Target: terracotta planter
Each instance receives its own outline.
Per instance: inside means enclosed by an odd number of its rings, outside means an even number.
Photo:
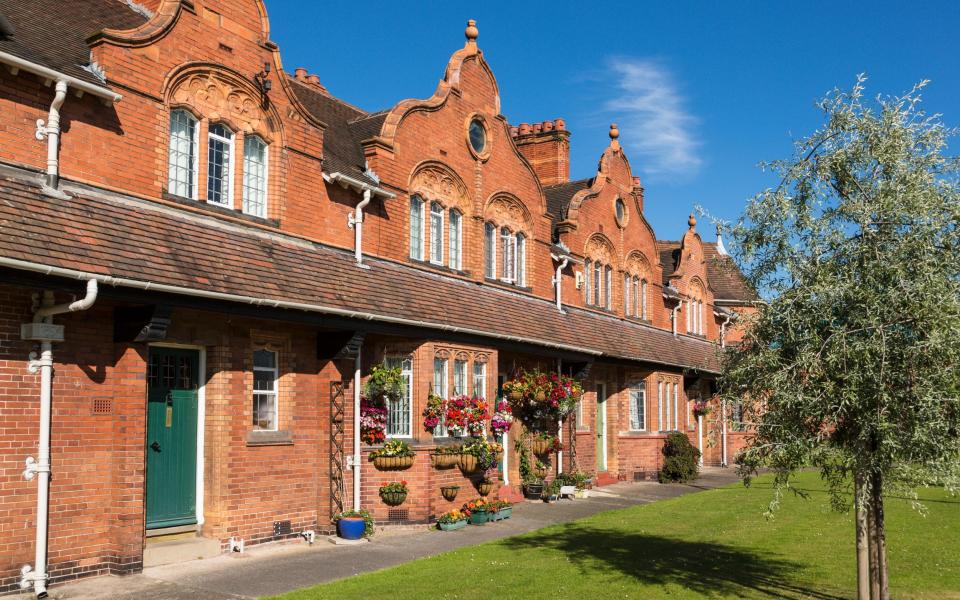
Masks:
[[[531,444],[531,449],[534,454],[542,455],[547,453],[551,449],[552,445],[552,440],[548,440],[540,438],[535,438]]]
[[[460,468],[464,473],[474,473],[477,469],[477,457],[469,454],[460,454],[458,463]]]
[[[413,464],[414,460],[414,456],[398,457],[379,456],[373,459],[374,467],[380,470],[400,470],[410,468]]]
[[[431,460],[434,467],[439,469],[452,467],[457,465],[459,457],[459,454],[431,454]]]
[[[482,482],[477,485],[478,492],[483,498],[489,495],[493,489],[494,483],[492,482]]]
[[[398,506],[404,502],[407,496],[407,492],[384,492],[380,494],[384,502],[385,503],[390,506]]]
[[[453,501],[457,497],[459,490],[459,486],[445,486],[440,488],[443,498],[448,501]]]

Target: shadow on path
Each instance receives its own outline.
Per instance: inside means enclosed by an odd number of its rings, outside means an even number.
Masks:
[[[534,534],[503,540],[500,544],[513,549],[553,549],[563,552],[584,574],[614,571],[647,585],[660,586],[671,584],[708,596],[737,597],[753,593],[784,598],[816,598],[822,600],[838,600],[842,597],[793,583],[793,576],[804,567],[799,563],[774,556],[751,552],[722,544],[686,541],[664,537],[626,532],[619,530],[570,525],[559,532],[557,527],[542,535]]]

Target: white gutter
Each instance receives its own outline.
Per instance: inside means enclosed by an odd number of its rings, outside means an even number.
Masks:
[[[354,229],[355,235],[355,258],[357,265],[362,266],[362,226],[364,218],[363,213],[363,209],[368,205],[372,198],[372,189],[367,188],[363,190],[363,199],[356,205],[354,213],[349,214],[348,221],[348,227]]]
[[[35,549],[35,562],[33,567],[26,565],[21,569],[21,576],[20,588],[25,589],[33,585],[36,596],[40,598],[47,598],[47,552],[49,511],[50,449],[53,362],[52,341],[48,339],[41,339],[41,353],[38,361],[35,353],[31,353],[31,359],[28,364],[28,369],[32,374],[39,370],[41,374],[40,393],[40,424],[37,459],[27,458],[23,477],[28,480],[38,477]],[[86,295],[83,299],[69,303],[53,305],[53,292],[44,292],[43,305],[34,315],[34,323],[52,324],[52,316],[59,314],[87,310],[95,303],[98,293],[97,279],[90,279],[87,283]]]
[[[354,399],[353,422],[354,433],[353,448],[353,460],[352,464],[353,470],[353,510],[358,511],[361,507],[360,499],[361,491],[361,476],[362,464],[360,446],[360,420],[361,376],[361,355],[362,349],[358,347],[355,359],[354,388]]]
[[[563,270],[569,263],[569,256],[559,256],[551,254],[552,259],[561,261],[556,270],[556,274],[553,280],[556,290],[555,294],[556,298],[556,306],[558,311],[562,312],[562,282],[561,275]]]
[[[52,189],[57,189],[59,182],[59,165],[60,119],[60,110],[65,100],[68,89],[68,85],[64,79],[58,79],[55,86],[55,96],[51,104],[46,125],[42,119],[37,120],[36,138],[41,141],[46,137],[47,143],[47,186]]]
[[[602,352],[590,349],[520,336],[499,334],[470,328],[419,320],[416,320],[312,304],[293,302],[193,289],[184,287],[116,277],[51,266],[0,256],[0,266],[67,278],[87,280],[94,279],[101,283],[117,287],[123,287],[252,305],[319,313],[354,319],[380,322],[433,329],[455,333],[498,339],[518,343],[528,344],[594,356],[603,356]]]
[[[339,172],[332,173],[323,173],[324,180],[329,183],[337,183],[346,188],[351,188],[359,192],[367,191],[387,199],[395,198],[396,194],[387,191],[379,187],[371,185]]]
[[[9,66],[14,74],[21,69],[50,81],[63,81],[68,85],[76,90],[78,94],[89,93],[109,103],[120,102],[122,96],[104,87],[98,86],[32,62],[23,59],[11,54],[0,51],[0,62]]]

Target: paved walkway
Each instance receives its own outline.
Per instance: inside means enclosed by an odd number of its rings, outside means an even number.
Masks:
[[[242,555],[224,555],[211,559],[147,568],[141,574],[124,577],[99,577],[57,587],[51,591],[50,598],[76,600],[142,600],[181,600],[201,598],[207,600],[246,599],[278,594],[404,563],[415,559],[530,531],[557,523],[572,521],[604,511],[648,503],[722,486],[737,480],[733,469],[709,469],[695,482],[688,485],[662,485],[653,482],[621,483],[594,490],[590,498],[551,504],[528,502],[516,506],[511,519],[481,527],[469,527],[453,532],[420,529],[389,532],[377,535],[370,543],[353,546],[334,545],[320,537],[312,547],[302,543],[254,547]],[[34,597],[22,594],[23,599]]]

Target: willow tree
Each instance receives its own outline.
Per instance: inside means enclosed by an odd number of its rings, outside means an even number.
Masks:
[[[947,156],[947,140],[954,134],[937,115],[927,116],[919,106],[922,83],[903,96],[865,99],[863,76],[850,92],[835,91],[819,102],[825,121],[815,133],[797,143],[792,159],[765,164],[782,178],[780,185],[751,199],[741,220],[732,229],[735,257],[748,278],[767,300],[748,325],[744,343],[726,356],[721,386],[726,401],[740,403],[756,437],[737,462],[747,482],[760,466],[774,469],[776,485],[770,508],[776,510],[797,469],[815,467],[828,484],[835,509],[856,511],[859,597],[888,598],[883,505],[885,492],[912,493],[917,485],[944,485],[956,491],[960,461],[960,199],[958,192],[958,160]]]

